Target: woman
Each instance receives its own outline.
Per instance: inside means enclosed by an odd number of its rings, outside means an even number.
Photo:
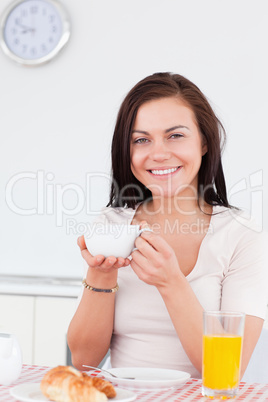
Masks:
[[[142,80],[128,93],[119,111],[112,144],[112,162],[113,180],[109,202],[99,219],[105,222],[128,223],[150,226],[154,232],[144,232],[136,241],[136,249],[128,259],[98,256],[92,256],[86,248],[83,236],[77,239],[82,255],[89,267],[85,278],[86,283],[96,288],[117,290],[116,285],[118,281],[120,291],[108,293],[92,291],[85,289],[68,331],[68,340],[74,365],[79,368],[84,364],[97,366],[110,348],[112,367],[140,366],[171,368],[190,372],[193,377],[200,377],[202,356],[202,310],[222,310],[245,311],[246,317],[242,364],[242,376],[245,370],[260,334],[265,316],[267,301],[267,254],[264,247],[265,235],[257,232],[253,223],[245,218],[243,214],[228,203],[221,159],[221,136],[224,130],[204,95],[192,82],[177,74],[157,73]]]

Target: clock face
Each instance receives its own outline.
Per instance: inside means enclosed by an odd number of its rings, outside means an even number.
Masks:
[[[67,41],[69,36],[69,30],[66,26],[66,17],[59,5],[55,0],[21,0],[13,3],[13,7],[8,11],[3,23],[2,34],[2,47],[10,56],[14,55],[15,60],[27,64],[36,64],[40,62],[46,61],[54,56]]]

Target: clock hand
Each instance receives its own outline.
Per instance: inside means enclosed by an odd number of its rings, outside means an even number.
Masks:
[[[16,24],[21,28],[25,30],[23,31],[21,32],[23,33],[31,32],[35,31],[35,29],[31,27],[29,27],[19,23],[16,21]]]
[[[34,28],[30,28],[26,29],[26,27],[24,31],[21,32],[24,34],[30,32],[34,33],[35,31],[35,29]]]

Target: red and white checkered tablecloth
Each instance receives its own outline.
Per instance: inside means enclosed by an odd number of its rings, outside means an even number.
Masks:
[[[175,388],[166,390],[143,390],[132,388],[131,389],[137,396],[136,401],[145,402],[173,402],[177,401],[190,402],[204,402],[209,400],[201,395],[201,380],[195,379],[191,379],[181,387],[176,389]],[[15,402],[15,398],[11,397],[9,392],[12,387],[18,384],[40,382],[45,372],[50,369],[47,367],[24,365],[22,371],[20,378],[15,383],[10,386],[0,386],[0,402]],[[268,401],[268,384],[249,384],[241,382],[238,396],[235,399],[236,402],[241,401],[249,402],[262,401]]]

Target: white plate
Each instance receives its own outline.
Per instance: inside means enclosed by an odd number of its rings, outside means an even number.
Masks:
[[[40,383],[27,383],[18,385],[10,389],[10,394],[15,398],[20,401],[27,402],[40,402],[49,401],[42,393],[40,389]],[[115,398],[108,398],[108,401],[114,402],[112,401],[128,402],[136,400],[136,395],[131,391],[126,390],[115,387],[116,392],[117,394]]]
[[[121,378],[114,378],[111,376],[105,374],[106,379],[107,379],[114,384],[121,386],[125,386],[133,388],[150,389],[152,388],[157,389],[169,388],[174,387],[178,387],[185,383],[190,377],[190,374],[186,372],[168,369],[152,368],[112,368],[108,371],[120,377],[133,377],[136,379],[132,380]]]

